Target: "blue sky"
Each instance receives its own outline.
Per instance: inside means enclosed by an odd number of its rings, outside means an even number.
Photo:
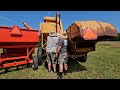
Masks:
[[[63,23],[63,28],[65,31],[68,27],[70,25],[74,22],[76,21],[89,20],[96,20],[105,22],[110,23],[114,25],[118,31],[119,33],[120,31],[120,11],[58,11],[61,15],[61,19]],[[25,22],[34,29],[39,30],[40,26],[40,22],[43,22],[43,18],[46,16],[55,16],[57,11],[0,11],[0,26],[10,26],[17,25],[21,28],[25,28],[22,23],[23,20]]]

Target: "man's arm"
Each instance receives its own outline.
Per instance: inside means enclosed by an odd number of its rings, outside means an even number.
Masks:
[[[62,46],[58,46],[56,50],[56,57],[58,57],[60,50]]]
[[[59,53],[62,46],[58,46],[56,51],[57,55]]]
[[[57,57],[61,49],[63,44],[63,40],[60,40],[58,44],[58,46],[56,50],[56,51]]]

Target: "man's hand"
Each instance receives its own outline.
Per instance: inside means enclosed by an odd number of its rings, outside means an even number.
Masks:
[[[56,52],[56,57],[58,57],[58,54]]]

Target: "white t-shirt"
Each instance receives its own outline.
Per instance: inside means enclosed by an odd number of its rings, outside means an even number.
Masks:
[[[56,52],[56,49],[58,45],[57,46],[59,38],[60,37],[52,37],[48,36],[47,39],[47,40],[46,52]]]

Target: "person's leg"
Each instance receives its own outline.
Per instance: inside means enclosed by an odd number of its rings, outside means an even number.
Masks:
[[[68,64],[66,63],[64,64],[65,70],[68,70]]]
[[[51,57],[50,53],[47,53],[47,58],[48,68],[48,72],[52,71],[51,70]]]
[[[51,70],[51,63],[48,63],[48,72],[52,71]]]
[[[55,59],[56,55],[54,52],[51,56],[52,56],[52,60],[53,72],[56,72],[56,59],[55,61],[56,57]]]
[[[62,79],[63,75],[62,77],[63,71],[63,63],[64,59],[63,59],[62,55],[59,55],[58,61],[59,65],[59,74],[58,79]]]
[[[59,64],[59,72],[63,73],[63,64],[61,64],[63,63]]]
[[[65,52],[64,64],[64,73],[66,76],[68,68],[68,63],[67,65],[68,61],[68,58],[66,53]]]
[[[64,65],[64,70],[65,68],[64,73],[66,76],[68,69],[68,64],[66,62]]]
[[[53,64],[53,72],[56,72],[56,64]]]

